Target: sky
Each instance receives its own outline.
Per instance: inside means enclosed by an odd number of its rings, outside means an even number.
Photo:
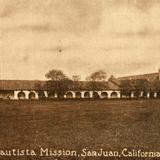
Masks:
[[[130,75],[157,72],[160,67],[160,0],[0,0],[0,79],[26,79],[41,80],[45,79],[45,73],[52,69],[59,69],[63,70],[65,74],[71,77],[73,75],[80,75],[82,80],[93,72],[101,69],[107,72],[108,79],[111,74],[116,77]]]

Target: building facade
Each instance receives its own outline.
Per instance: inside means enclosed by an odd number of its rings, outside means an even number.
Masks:
[[[54,99],[58,98],[58,96],[56,92],[51,94],[49,90],[47,90],[46,83],[46,81],[42,81],[24,80],[0,80],[0,99],[11,99],[15,100],[33,99],[39,99],[43,97],[43,98]],[[106,99],[115,98],[120,98],[120,93],[119,86],[111,82],[105,82],[106,84],[104,88],[105,89],[97,90],[91,90],[83,85],[82,87],[78,88],[71,86],[69,90],[64,93],[63,98],[69,99],[76,98],[102,98],[100,99],[108,98]],[[78,82],[84,84],[87,82]]]
[[[88,88],[86,84],[88,82],[83,82],[81,81],[77,83],[79,85],[70,86],[69,88],[64,94],[62,98],[67,99],[76,99],[74,98],[81,99],[92,99],[96,98],[103,99],[110,99],[131,98],[160,98],[160,91],[156,89],[155,85],[154,87],[155,82],[160,82],[160,71],[156,73],[155,73],[140,75],[124,77],[116,78],[112,77],[106,82],[102,82],[100,83],[105,83],[101,89],[92,89]],[[46,83],[46,81],[22,80],[0,80],[0,99],[24,100],[32,100],[45,99],[56,99],[60,96],[55,92],[51,93],[48,89]],[[146,80],[152,87],[146,91],[147,90],[140,89],[138,97],[136,94],[136,90],[134,89],[130,89],[130,92],[126,95],[122,93],[121,84],[122,81],[128,81],[126,80],[133,81],[139,80],[141,79]]]

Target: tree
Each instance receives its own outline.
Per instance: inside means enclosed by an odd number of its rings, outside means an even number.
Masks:
[[[46,98],[44,93],[44,89],[46,86],[45,87],[46,83],[44,84],[43,84],[39,81],[38,80],[35,84],[35,88],[38,94],[39,99],[45,99]]]
[[[92,73],[92,74],[85,79],[88,81],[87,84],[86,83],[88,89],[94,91],[101,90],[105,90],[106,86],[107,88],[107,83],[103,82],[106,80],[107,76],[106,77],[106,72],[102,70],[98,70],[98,71]],[[93,98],[98,98],[97,96],[93,96]]]
[[[47,88],[49,92],[49,94],[53,94],[52,95],[56,93],[58,97],[58,98],[62,98],[67,90],[69,90],[69,89],[72,84],[72,80],[69,79],[63,72],[64,71],[54,69],[52,70],[51,70],[45,75],[48,80],[49,78],[49,81],[47,81]]]
[[[65,80],[57,81],[53,81],[51,80],[47,81],[47,87],[49,94],[53,95],[56,94],[57,94],[58,98],[63,98],[65,93],[69,90],[73,83],[74,82],[69,79],[63,79]]]
[[[135,93],[135,95],[138,99],[142,90],[145,94],[149,89],[149,84],[147,80],[145,79],[137,79],[135,80],[125,80],[121,81],[121,85],[120,83],[121,89],[121,94],[126,96],[129,97],[131,93],[131,91],[134,91]]]
[[[151,90],[156,92],[160,92],[160,81],[158,80],[153,80],[155,81],[151,82],[150,86],[151,84],[150,89]]]
[[[54,81],[61,81],[66,79],[67,78],[65,74],[64,75],[63,71],[55,69],[50,70],[47,74],[46,72],[45,76],[46,78],[51,80]]]
[[[133,91],[133,86],[131,81],[129,80],[123,80],[122,82],[121,80],[120,87],[122,97],[123,95],[127,97],[130,97],[131,93],[132,89]]]
[[[107,76],[106,72],[102,70],[97,70],[99,71],[93,72],[88,78],[87,76],[86,80],[91,81],[105,81],[107,77]]]
[[[80,81],[80,79],[81,79],[79,75],[73,75],[72,78],[73,81]]]
[[[146,93],[147,92],[149,88],[149,84],[147,80],[145,79],[138,79],[134,81],[135,95],[138,99],[142,90],[144,92]]]
[[[105,88],[107,88],[108,83],[107,82],[95,81],[89,81],[85,83],[87,84],[86,85],[89,90],[94,91],[105,90]]]

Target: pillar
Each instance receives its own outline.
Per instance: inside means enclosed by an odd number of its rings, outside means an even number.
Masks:
[[[150,98],[150,92],[147,93],[147,98]]]
[[[154,92],[154,98],[157,98],[157,92]]]
[[[35,95],[35,99],[39,99],[38,93],[34,91]]]
[[[31,92],[27,91],[23,91],[25,94],[25,99],[29,99],[29,93]]]
[[[14,91],[14,99],[17,100],[18,100],[18,93],[21,91]]]
[[[48,97],[48,95],[47,91],[44,91],[45,98],[46,97]]]
[[[90,95],[90,98],[93,98],[93,91],[89,91]]]
[[[72,92],[73,96],[73,98],[76,98],[76,93],[74,92]]]
[[[107,92],[108,94],[108,99],[112,98],[111,97],[111,92]]]
[[[58,98],[58,94],[56,92],[54,95],[54,98]]]
[[[117,91],[117,98],[121,98],[121,95],[119,91]]]
[[[81,98],[84,98],[84,95],[85,91],[81,92]]]
[[[140,97],[143,97],[143,93],[145,92],[141,91],[140,93]]]
[[[100,99],[102,98],[101,95],[102,92],[101,91],[97,91],[98,95]]]
[[[131,94],[131,98],[134,98],[134,92],[132,90]]]

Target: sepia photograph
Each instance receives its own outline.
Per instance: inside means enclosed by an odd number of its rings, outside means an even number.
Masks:
[[[160,0],[0,0],[0,160],[152,160],[160,159]]]

